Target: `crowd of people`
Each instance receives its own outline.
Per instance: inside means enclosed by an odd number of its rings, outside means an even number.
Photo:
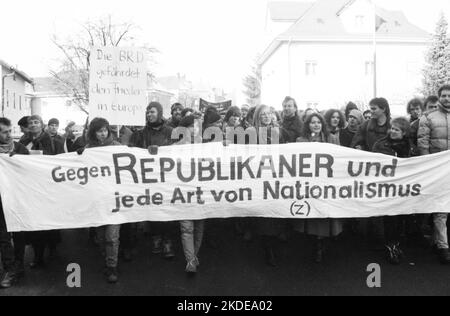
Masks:
[[[145,112],[146,124],[145,128],[112,126],[103,118],[92,119],[81,136],[76,137],[73,130],[75,123],[68,124],[63,135],[59,135],[59,121],[51,118],[46,127],[41,117],[35,115],[21,119],[18,123],[24,134],[19,141],[14,141],[11,132],[11,122],[6,118],[0,118],[0,154],[14,155],[41,154],[51,156],[73,151],[83,156],[85,148],[122,145],[144,149],[181,144],[214,142],[223,140],[202,132],[211,127],[225,131],[231,128],[253,129],[257,132],[256,144],[276,144],[312,142],[329,143],[354,149],[385,154],[402,158],[433,154],[450,149],[450,85],[444,85],[438,92],[438,96],[429,96],[426,100],[414,99],[408,103],[405,117],[392,118],[388,100],[378,97],[370,101],[369,110],[362,112],[352,101],[343,109],[332,109],[322,112],[312,109],[300,111],[295,100],[289,96],[284,99],[282,113],[266,105],[233,107],[221,114],[213,105],[200,112],[177,103],[172,106],[170,118],[165,119],[162,105],[152,101]],[[398,216],[364,219],[324,219],[290,220],[270,218],[249,218],[231,219],[238,234],[246,241],[258,237],[264,250],[266,264],[276,268],[279,257],[279,243],[293,231],[313,236],[316,242],[314,260],[320,264],[326,256],[325,245],[328,240],[345,232],[356,233],[361,231],[386,250],[386,259],[393,264],[400,264],[404,255],[400,242],[405,237],[415,236],[422,240],[426,234],[432,234],[432,244],[441,263],[450,265],[450,256],[447,232],[447,214]],[[10,288],[25,274],[24,257],[26,245],[32,245],[34,257],[30,267],[34,269],[45,268],[45,262],[56,256],[61,237],[61,231],[49,231],[25,233],[8,233],[0,199],[0,251],[3,267],[0,283],[0,288]],[[186,262],[185,271],[190,274],[197,273],[200,263],[199,256],[208,220],[201,221],[157,222],[146,223],[146,230],[151,237],[152,253],[171,260],[176,254],[174,239],[180,237]],[[131,261],[137,237],[137,222],[121,225],[110,225],[90,229],[89,238],[97,244],[105,260],[105,275],[108,283],[116,283],[119,277],[118,266],[120,252],[126,261]],[[237,139],[233,138],[224,141],[237,143]],[[191,133],[180,133],[181,127]],[[258,133],[263,127],[269,133]]]

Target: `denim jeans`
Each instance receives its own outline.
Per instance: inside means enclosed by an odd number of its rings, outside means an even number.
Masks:
[[[436,213],[438,214],[433,214],[434,230],[434,241],[438,249],[447,249],[449,248],[447,232],[447,222],[448,214],[442,213]]]
[[[119,249],[120,243],[120,225],[107,225],[109,226],[104,226],[97,228],[97,236],[100,246],[105,253],[106,267],[111,268],[117,268],[118,264]]]
[[[186,260],[188,263],[194,260],[196,260],[202,244],[204,232],[205,222],[203,221],[180,221],[181,233],[181,237],[183,248],[184,253]]]

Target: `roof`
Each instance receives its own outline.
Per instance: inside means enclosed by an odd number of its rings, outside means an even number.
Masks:
[[[317,0],[303,15],[299,15],[295,23],[285,32],[276,37],[259,61],[260,64],[264,63],[267,58],[276,50],[283,41],[318,41],[322,40],[343,41],[373,41],[373,33],[352,33],[346,30],[340,16],[349,7],[356,1],[354,0]],[[427,43],[430,38],[430,34],[409,22],[403,12],[399,11],[389,11],[377,6],[376,10],[377,20],[377,38],[379,41],[414,42]],[[287,9],[292,5],[285,2],[280,2],[281,7],[285,3]],[[286,19],[292,17],[291,14],[286,13]],[[278,12],[284,11],[277,8]]]
[[[270,18],[274,21],[279,21],[294,22],[298,20],[309,8],[311,8],[314,2],[301,2],[283,1],[278,2],[270,2],[268,5],[268,9],[270,14]]]
[[[13,71],[21,77],[27,82],[31,84],[33,84],[33,79],[25,73],[19,70],[0,59],[0,65],[12,71]]]
[[[317,0],[310,10],[291,27],[284,33],[279,36],[284,37],[297,39],[314,38],[330,38],[330,37],[343,39],[360,38],[372,38],[372,34],[357,34],[348,32],[345,28],[340,17],[341,13],[355,1],[353,0]],[[410,23],[402,12],[398,11],[390,11],[377,7],[376,10],[378,25],[377,33],[379,37],[384,38],[420,39],[429,40],[430,34]]]

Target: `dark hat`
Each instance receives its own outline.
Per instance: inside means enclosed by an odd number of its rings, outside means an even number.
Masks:
[[[214,106],[210,106],[205,110],[204,121],[205,126],[207,126],[213,124],[217,122],[221,119],[221,117],[217,110]]]
[[[28,126],[28,124],[29,116],[25,116],[23,117],[18,121],[18,125],[21,127],[27,128]]]
[[[48,125],[58,125],[59,127],[59,123],[60,124],[58,119],[54,118],[53,118],[49,120]]]
[[[183,105],[179,103],[176,103],[172,105],[171,108],[171,114],[173,114],[173,113],[176,109],[180,109],[183,110],[184,108],[184,106]]]

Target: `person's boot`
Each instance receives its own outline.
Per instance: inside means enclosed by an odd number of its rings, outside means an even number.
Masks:
[[[195,259],[188,262],[186,267],[185,272],[191,275],[195,275],[198,271],[198,266],[196,261]]]
[[[450,254],[449,249],[439,249],[439,259],[442,264],[450,264]]]
[[[0,280],[0,288],[2,289],[6,289],[10,288],[17,282],[17,278],[15,273],[14,272],[6,271],[2,276]]]
[[[161,254],[162,252],[162,237],[160,236],[156,236],[152,237],[152,253],[155,254]]]
[[[107,282],[111,284],[114,284],[118,282],[118,273],[117,268],[108,267],[106,270],[105,274],[107,279]]]
[[[172,259],[175,257],[175,253],[173,248],[173,244],[171,240],[165,240],[163,243],[163,255],[164,259]]]
[[[316,242],[315,263],[322,263],[323,261],[324,253],[324,249],[323,240],[319,239]]]

